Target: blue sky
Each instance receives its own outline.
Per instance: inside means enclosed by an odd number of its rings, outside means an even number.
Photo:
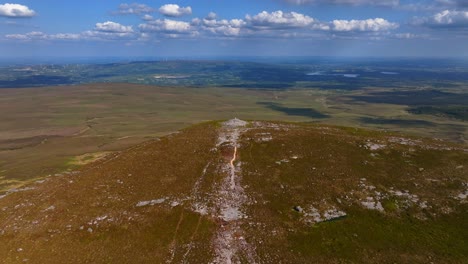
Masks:
[[[451,57],[468,56],[468,0],[252,0],[225,0],[147,1],[129,2],[113,0],[97,1],[75,1],[41,0],[17,1],[0,2],[0,57],[8,58],[21,57],[48,57],[113,56],[121,57],[134,56],[176,57],[215,56],[397,56]]]

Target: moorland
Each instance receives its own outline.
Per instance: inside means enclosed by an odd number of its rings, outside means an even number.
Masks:
[[[399,135],[395,133],[303,123],[234,120],[223,122],[206,122],[154,140],[149,140],[120,152],[115,152],[76,170],[35,182],[9,193],[0,200],[0,255],[5,263],[316,263],[465,263],[467,258],[467,191],[468,148],[459,144]]]
[[[147,61],[98,64],[21,64],[2,66],[0,76],[0,263],[370,263],[462,263],[467,260],[468,132],[468,63],[461,61],[437,59],[359,60],[323,58],[297,59],[261,59],[251,62],[234,60],[212,61]]]
[[[2,66],[0,74],[0,189],[4,191],[44,177],[70,171],[113,152],[121,151],[138,143],[172,133],[193,124],[209,120],[219,120],[237,117],[248,120],[275,120],[317,123],[391,131],[467,144],[468,65],[464,61],[419,59],[367,60],[340,60],[329,58],[297,59],[259,60],[252,62],[230,60],[220,61],[202,61],[166,60],[99,64],[22,64]]]

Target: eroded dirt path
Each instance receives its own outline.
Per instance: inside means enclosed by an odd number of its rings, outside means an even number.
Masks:
[[[231,185],[231,189],[234,189],[235,187],[235,168],[234,163],[236,159],[237,153],[237,146],[234,146],[234,150],[233,157],[230,162],[230,169],[231,169],[230,173],[231,177],[230,179]]]
[[[256,259],[255,248],[245,240],[242,225],[247,217],[243,211],[243,207],[249,200],[241,184],[241,164],[236,162],[240,135],[247,130],[246,126],[247,122],[237,119],[233,119],[223,123],[219,136],[219,140],[217,145],[232,149],[233,153],[229,163],[221,164],[220,170],[225,176],[219,188],[215,204],[215,209],[219,223],[218,229],[213,243],[216,257],[213,263],[240,263],[241,259],[246,260],[250,263],[256,263]]]

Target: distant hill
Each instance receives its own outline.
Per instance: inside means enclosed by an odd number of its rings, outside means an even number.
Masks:
[[[290,123],[245,121],[234,119],[229,121],[203,123],[159,139],[146,142],[121,152],[111,154],[76,171],[64,173],[7,193],[0,198],[0,263],[432,263],[464,263],[468,257],[468,150],[465,145],[352,128]]]

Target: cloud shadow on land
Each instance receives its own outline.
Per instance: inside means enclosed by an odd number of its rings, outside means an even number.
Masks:
[[[433,127],[437,125],[432,122],[431,122],[423,120],[412,120],[398,119],[376,118],[366,117],[362,117],[358,119],[358,120],[363,123],[367,124],[382,125],[396,125],[404,127]]]
[[[348,97],[357,102],[376,103],[381,103],[402,105],[415,106],[428,105],[433,106],[460,105],[465,105],[468,100],[468,94],[466,93],[459,94],[455,93],[450,93],[442,91],[436,90],[418,90],[414,91],[392,91],[372,92],[366,95],[352,96]]]
[[[276,103],[270,102],[257,102],[257,104],[262,105],[269,109],[280,112],[282,112],[288,115],[293,116],[302,116],[312,118],[317,118],[321,119],[330,117],[328,116],[330,115],[323,114],[318,111],[311,108],[302,108],[286,107]]]

